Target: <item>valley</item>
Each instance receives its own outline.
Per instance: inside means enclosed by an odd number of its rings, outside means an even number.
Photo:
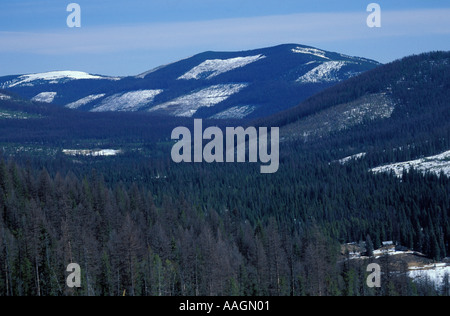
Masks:
[[[450,146],[449,75],[449,52],[434,52],[411,56],[383,65],[367,60],[295,44],[243,52],[226,53],[208,52],[133,77],[115,78],[76,72],[62,72],[1,77],[0,113],[6,113],[0,120],[0,295],[105,295],[168,296],[223,295],[260,296],[444,296],[449,294],[444,272],[448,272],[449,239],[450,179],[447,172]],[[177,141],[170,136],[178,126],[194,136],[196,118],[211,132],[233,127],[251,128],[280,127],[278,170],[270,174],[261,174],[260,165],[246,161],[239,163],[175,163],[170,154]],[[86,286],[79,289],[64,288],[65,270],[69,259],[80,263]],[[385,272],[381,288],[366,287],[367,263],[377,261]],[[207,145],[211,138],[196,145]]]

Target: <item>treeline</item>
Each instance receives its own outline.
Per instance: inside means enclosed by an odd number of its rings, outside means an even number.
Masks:
[[[7,162],[1,160],[0,166],[0,295],[124,295],[240,295],[419,295],[442,294],[429,285],[416,285],[403,275],[394,272],[383,276],[387,285],[379,289],[368,289],[365,285],[367,264],[341,261],[339,244],[333,236],[335,227],[325,224],[327,218],[315,221],[325,214],[318,213],[305,225],[296,225],[293,220],[276,213],[246,218],[245,208],[217,209],[207,207],[210,203],[198,204],[181,190],[176,195],[166,188],[160,192],[133,184],[107,185],[100,174],[94,173],[81,179],[72,174],[50,176],[47,171],[19,167],[13,161]],[[82,270],[82,289],[69,289],[65,283],[67,275],[66,268],[69,263],[78,263]],[[430,224],[439,231],[444,229],[429,215]],[[274,195],[272,199],[281,205],[285,202]],[[350,223],[354,226],[361,225],[352,219]],[[319,190],[316,200],[324,192]]]

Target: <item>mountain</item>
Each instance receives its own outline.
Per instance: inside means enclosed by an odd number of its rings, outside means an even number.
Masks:
[[[329,152],[341,161],[358,160],[367,160],[372,166],[374,171],[393,170],[397,175],[412,166],[421,171],[448,172],[447,155],[444,153],[450,149],[450,52],[433,52],[407,57],[379,67],[331,87],[306,100],[297,106],[253,123],[257,125],[280,126],[280,135],[284,141],[291,140],[319,150]],[[386,168],[375,168],[382,164],[387,164]]]
[[[289,108],[322,90],[380,65],[378,62],[362,58],[349,56],[300,45],[291,44],[267,48],[240,52],[205,52],[183,60],[148,71],[133,77],[110,77],[73,71],[62,71],[34,74],[0,77],[0,88],[9,90],[34,101],[52,103],[79,110],[97,112],[117,111],[124,112],[133,112],[137,111],[182,117],[213,118],[221,119],[236,118],[254,118],[266,116]]]

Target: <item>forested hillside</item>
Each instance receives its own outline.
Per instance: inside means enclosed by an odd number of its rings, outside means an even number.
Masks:
[[[175,126],[192,126],[192,120],[180,118],[167,120],[138,113],[82,113],[59,108],[53,105],[30,102],[1,90],[0,110],[21,113],[22,117],[0,119],[0,143],[3,154],[0,160],[0,295],[123,295],[222,295],[446,295],[449,290],[408,278],[404,265],[393,268],[389,255],[382,262],[382,288],[370,290],[366,285],[366,268],[373,256],[364,261],[347,260],[341,251],[341,244],[366,242],[376,248],[389,241],[421,253],[430,261],[441,261],[450,254],[450,179],[444,174],[431,174],[410,170],[399,178],[393,173],[374,174],[370,169],[384,163],[408,160],[450,149],[449,101],[448,53],[432,53],[411,57],[382,67],[332,88],[307,101],[292,111],[258,122],[267,126],[280,126],[283,134],[280,144],[280,166],[278,172],[270,175],[260,174],[259,164],[241,163],[232,164],[173,163],[170,156],[171,146],[170,133]],[[314,114],[323,119],[334,117],[370,101],[373,95],[393,109],[389,117],[382,116],[305,140],[298,131],[311,126],[311,121],[302,121]],[[82,288],[70,290],[65,284],[66,266],[77,262],[82,268]],[[111,149],[121,152],[117,156],[105,157],[66,154],[68,150]],[[252,124],[244,121],[205,121],[204,125],[234,126]],[[339,159],[362,152],[361,158],[342,163]]]
[[[395,148],[408,148],[416,152],[416,156],[437,154],[450,148],[450,108],[449,104],[450,94],[450,52],[433,52],[404,58],[371,70],[328,89],[310,98],[296,107],[255,123],[262,125],[280,126],[283,137],[304,142],[317,143],[321,147],[344,152],[340,154],[363,152],[377,152],[371,157],[374,163],[381,163],[408,160],[409,150],[392,152]]]
[[[147,71],[138,76],[118,77],[99,76],[77,71],[56,71],[43,73],[0,77],[0,87],[14,92],[34,101],[57,104],[72,109],[96,112],[151,112],[173,117],[187,117],[229,119],[252,118],[263,117],[294,106],[300,101],[337,83],[380,65],[378,62],[359,57],[354,57],[296,44],[287,44],[273,47],[237,52],[206,52]]]
[[[371,176],[359,168],[329,167],[298,164],[293,160],[287,161],[277,176],[264,178],[245,166],[227,170],[228,177],[222,177],[223,171],[207,166],[197,168],[172,166],[164,176],[154,177],[150,168],[142,166],[134,172],[124,166],[117,166],[103,176],[96,172],[81,178],[71,173],[50,176],[48,172],[19,167],[14,162],[0,162],[0,295],[121,295],[125,289],[129,295],[344,295],[351,289],[360,289],[353,295],[380,295],[439,294],[433,288],[423,284],[415,285],[404,275],[388,275],[385,284],[391,284],[379,290],[368,289],[365,285],[365,266],[339,262],[339,243],[372,239],[376,248],[385,240],[393,240],[440,260],[448,254],[449,231],[448,216],[450,190],[449,179],[410,174],[400,182],[389,176]],[[65,267],[72,262],[80,263],[83,273],[83,287],[74,292],[65,286]],[[120,177],[125,181],[110,181],[120,168],[130,178]],[[142,181],[133,180],[142,175]]]

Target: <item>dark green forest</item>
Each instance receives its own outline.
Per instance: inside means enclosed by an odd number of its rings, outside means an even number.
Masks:
[[[406,267],[391,267],[396,264],[388,255],[377,262],[382,265],[382,288],[374,289],[366,287],[367,265],[375,259],[347,260],[341,249],[341,244],[365,242],[378,249],[385,240],[425,254],[429,260],[439,262],[450,255],[450,180],[447,176],[406,171],[400,179],[391,174],[372,174],[369,169],[384,163],[408,160],[439,153],[450,148],[449,73],[449,53],[432,53],[407,58],[381,67],[338,85],[306,101],[292,110],[259,122],[229,122],[205,121],[205,125],[233,126],[246,125],[284,126],[323,109],[372,93],[387,92],[398,103],[391,118],[367,122],[314,141],[282,140],[280,144],[280,168],[276,174],[260,175],[259,164],[174,164],[170,158],[170,131],[176,126],[191,126],[193,122],[183,119],[167,119],[132,113],[81,113],[15,99],[0,102],[1,108],[34,114],[32,119],[0,120],[0,148],[4,151],[0,159],[0,296],[90,295],[215,296],[239,295],[244,296],[370,296],[449,295],[449,287],[436,288],[429,282],[413,282],[406,274]],[[60,151],[65,148],[87,148],[120,148],[125,152],[115,157],[66,157]],[[66,267],[71,263],[78,263],[82,270],[82,288],[70,290],[66,285]],[[335,160],[360,152],[367,152],[366,158],[343,165]],[[52,149],[57,153],[48,155],[43,149]]]
[[[105,177],[95,170],[81,178],[73,173],[50,175],[46,169],[39,170],[19,166],[12,161],[1,160],[0,165],[0,295],[121,295],[124,290],[130,295],[253,295],[437,295],[442,293],[430,286],[413,284],[405,275],[386,275],[386,285],[377,291],[365,287],[365,263],[347,263],[340,258],[340,243],[371,239],[377,248],[384,240],[392,240],[439,260],[448,255],[450,192],[449,179],[443,176],[424,176],[410,172],[400,181],[388,175],[370,175],[363,166],[298,163],[293,160],[284,162],[279,172],[271,177],[260,176],[254,166],[172,165],[155,178],[153,166],[144,166],[132,171],[124,166],[112,168],[126,173],[131,181],[115,181],[115,170]],[[65,286],[65,267],[72,262],[80,263],[83,273],[83,287],[74,291]],[[134,181],[140,175],[142,181]]]

